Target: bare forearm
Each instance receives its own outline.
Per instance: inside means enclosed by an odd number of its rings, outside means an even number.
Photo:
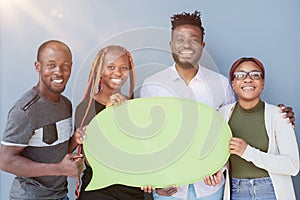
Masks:
[[[35,162],[27,158],[22,156],[21,152],[25,149],[21,147],[12,146],[8,146],[2,145],[0,152],[0,166],[2,170],[20,176],[28,177],[51,176],[67,176],[76,178],[81,174],[83,166],[83,160],[81,154],[66,154],[62,161],[58,163],[41,163]]]
[[[45,163],[38,163],[30,160],[19,155],[15,155],[15,156],[8,158],[3,158],[2,156],[1,163],[1,169],[4,171],[14,174],[18,176],[30,177],[49,176],[57,176],[62,175],[60,172],[59,168],[59,164]]]
[[[69,148],[68,152],[70,153],[74,152],[74,151],[78,145],[75,139],[74,135],[73,135],[70,140],[69,143]]]
[[[83,141],[86,136],[85,134],[86,128],[86,126],[80,128],[77,128],[75,131],[70,140],[69,145],[69,153],[73,152],[78,146],[83,144]]]

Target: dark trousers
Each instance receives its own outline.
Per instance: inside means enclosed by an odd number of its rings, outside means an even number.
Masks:
[[[92,177],[92,169],[89,167],[87,167],[84,172],[83,176],[82,177],[82,184],[80,193],[79,200],[153,200],[152,193],[151,194],[143,192],[140,188],[136,187],[132,187],[118,184],[107,187],[102,189],[91,191],[84,191],[90,181]]]

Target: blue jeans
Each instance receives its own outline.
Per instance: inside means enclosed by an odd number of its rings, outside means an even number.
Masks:
[[[65,197],[58,199],[61,200],[69,200],[68,196],[65,196]]]
[[[222,188],[221,188],[215,193],[208,196],[197,198],[196,195],[195,189],[193,184],[189,184],[188,192],[186,200],[223,200],[224,184]],[[153,194],[154,200],[180,200],[180,199],[170,196],[162,196],[158,195],[154,190]]]
[[[265,178],[247,179],[243,179],[231,178],[231,200],[276,200],[276,198],[273,185],[271,179],[272,178],[267,177]]]

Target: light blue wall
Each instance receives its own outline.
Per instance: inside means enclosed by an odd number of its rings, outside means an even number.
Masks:
[[[253,56],[259,58],[265,65],[267,75],[265,89],[263,96],[264,100],[274,104],[282,103],[292,106],[295,112],[296,119],[300,119],[300,91],[297,85],[300,73],[299,63],[300,51],[300,0],[253,0],[249,1],[233,0],[202,0],[190,1],[174,0],[170,1],[154,0],[132,0],[128,1],[118,0],[114,1],[94,0],[0,0],[1,11],[0,34],[1,39],[0,58],[1,66],[0,77],[1,110],[0,121],[1,133],[3,132],[8,111],[14,102],[27,90],[37,82],[38,77],[33,64],[35,60],[37,47],[44,41],[50,39],[58,39],[64,41],[71,47],[74,57],[73,73],[65,93],[77,105],[83,90],[79,85],[85,85],[85,76],[81,77],[82,74],[86,74],[89,68],[96,49],[108,43],[120,43],[133,50],[139,78],[138,83],[146,76],[156,70],[172,63],[168,47],[170,20],[172,14],[184,11],[192,12],[196,9],[201,10],[205,30],[206,52],[211,62],[215,63],[221,73],[227,76],[229,68],[236,59],[242,56]],[[8,192],[13,175],[1,172],[0,185],[0,199],[8,199]],[[299,174],[294,180],[297,195],[300,199],[300,179]],[[70,196],[73,200],[74,179],[70,179]],[[300,144],[299,122],[295,129]],[[155,68],[149,67],[149,63],[155,63],[159,66]],[[85,69],[80,66],[89,65]],[[140,33],[145,37],[139,38]]]

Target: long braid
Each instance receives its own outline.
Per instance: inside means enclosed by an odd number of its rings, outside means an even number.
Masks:
[[[93,81],[95,77],[95,74],[94,73],[98,65],[99,65],[100,59],[101,56],[103,51],[102,51],[98,53],[93,63],[89,78],[87,87],[86,87],[82,100],[82,102],[85,98],[86,100],[86,97],[90,95],[92,84],[92,82],[96,82],[94,81]]]
[[[96,83],[100,76],[103,65],[103,63],[104,57],[107,51],[107,47],[104,51],[99,52],[93,64],[89,79],[87,87],[83,97],[83,100],[86,99],[88,94],[90,95],[89,100],[87,108],[81,122],[80,127],[81,129],[90,109],[92,101],[95,95]],[[76,190],[75,188],[76,199],[78,199],[80,194],[79,186],[80,178],[79,176],[76,181]],[[82,145],[78,145],[78,154],[81,154],[82,152]],[[96,70],[97,67],[97,72],[98,73],[94,74]]]
[[[107,52],[113,48],[119,48],[123,50],[126,54],[129,60],[130,64],[130,84],[129,93],[128,95],[130,99],[132,99],[134,95],[134,88],[136,79],[135,74],[135,68],[132,57],[129,51],[125,48],[121,46],[109,46],[99,52],[93,64],[87,87],[83,96],[82,100],[86,99],[89,94],[90,98],[89,103],[86,111],[80,126],[81,128],[86,118],[88,112],[90,108],[92,99],[94,98],[97,84],[98,80],[100,81],[99,88],[101,87],[101,76],[100,76],[103,66],[104,58]],[[97,69],[97,73],[95,74],[96,69]]]
[[[132,57],[129,51],[126,50],[126,55],[128,56],[131,68],[129,76],[130,76],[130,82],[129,95],[128,95],[130,99],[133,99],[134,97],[134,90],[136,79],[135,72],[135,68]]]
[[[97,86],[96,82],[100,79],[101,75],[100,75],[102,70],[104,57],[108,50],[108,47],[99,53],[93,65],[90,78],[89,83],[86,89],[86,93],[84,95],[83,100],[86,99],[88,94],[89,94],[89,100],[87,108],[85,112],[85,114],[81,122],[80,127],[82,127],[86,118],[91,105],[92,99],[94,98],[95,94],[96,86]],[[97,70],[96,74],[94,74],[96,70],[97,68]]]
[[[84,115],[81,122],[80,127],[82,127],[90,109],[92,101],[94,98],[98,80],[100,81],[99,86],[101,89],[101,77],[102,67],[103,69],[104,58],[107,52],[113,48],[119,48],[123,50],[126,54],[129,60],[130,66],[130,84],[129,93],[128,95],[130,99],[133,99],[134,95],[134,88],[136,79],[135,74],[135,69],[132,57],[129,51],[123,47],[121,46],[109,46],[105,48],[106,49],[100,51],[97,55],[94,62],[93,63],[88,82],[82,101],[86,99],[89,95],[89,101]],[[78,178],[76,182],[76,188],[75,195],[76,193],[76,198],[77,200],[80,194],[79,188],[79,184],[80,178]],[[82,149],[82,145],[78,145],[78,153],[81,153]],[[97,92],[102,92],[100,88]]]

